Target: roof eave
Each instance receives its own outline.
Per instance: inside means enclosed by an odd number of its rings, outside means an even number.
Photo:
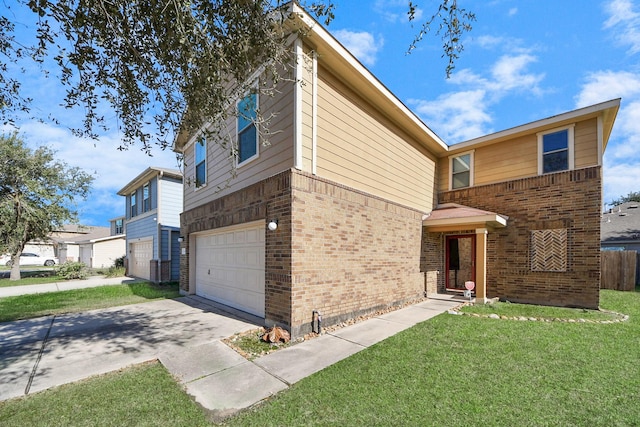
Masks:
[[[156,167],[148,167],[134,179],[125,185],[122,189],[117,192],[118,195],[123,196],[127,196],[133,191],[145,182],[156,176],[165,176],[176,179],[181,180],[183,178],[181,173],[168,169]]]
[[[487,228],[494,229],[506,227],[507,223],[507,218],[498,214],[489,214],[485,215],[478,215],[463,217],[451,218],[433,219],[427,218],[423,220],[423,226],[426,227],[427,231],[435,231],[457,229]]]
[[[453,153],[493,144],[509,139],[562,126],[577,121],[599,116],[603,118],[603,150],[606,148],[620,105],[621,98],[616,98],[611,100],[567,112],[498,132],[455,144],[451,145],[448,152],[440,155],[443,157]]]
[[[434,132],[412,111],[400,100],[317,21],[296,4],[292,3],[292,12],[308,33],[305,40],[310,42],[319,52],[321,60],[326,64],[343,79],[358,89],[358,93],[370,102],[419,142],[436,154],[447,151],[449,146]],[[323,50],[329,51],[331,55],[323,54]]]

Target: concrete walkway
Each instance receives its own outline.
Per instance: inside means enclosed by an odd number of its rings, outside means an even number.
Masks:
[[[192,296],[100,310],[14,322],[0,323],[0,401],[21,396],[157,358],[179,380],[190,395],[216,418],[221,418],[253,405],[287,388],[298,381],[409,327],[431,318],[460,304],[461,300],[442,295],[402,309],[381,315],[275,352],[249,362],[223,343],[221,339],[259,327],[256,323],[236,316],[233,310],[202,298]]]

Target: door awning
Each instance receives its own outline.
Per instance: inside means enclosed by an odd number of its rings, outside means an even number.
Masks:
[[[465,230],[479,228],[486,228],[490,230],[507,226],[508,216],[502,215],[497,213],[458,204],[454,203],[439,204],[430,214],[423,216],[423,226],[430,232]]]

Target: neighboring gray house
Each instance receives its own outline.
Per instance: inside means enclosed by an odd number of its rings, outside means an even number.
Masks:
[[[640,202],[627,202],[610,209],[602,215],[601,228],[601,250],[633,250],[640,252]]]
[[[123,225],[126,230],[126,253],[127,275],[141,278],[156,282],[178,281],[179,277],[179,253],[180,215],[183,203],[182,173],[177,170],[154,167],[149,167],[120,190],[117,194],[126,197],[126,211]]]

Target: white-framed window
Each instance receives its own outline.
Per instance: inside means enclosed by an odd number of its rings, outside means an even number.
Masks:
[[[239,166],[258,157],[258,135],[256,122],[258,107],[258,93],[249,93],[237,102],[237,142],[238,146],[237,159],[237,165]]]
[[[206,159],[207,155],[206,153],[207,149],[206,136],[202,136],[195,142],[195,184],[196,188],[206,185],[207,180]]]
[[[450,173],[449,186],[451,190],[473,186],[474,162],[474,154],[473,150],[468,152],[449,157],[450,163],[449,167]]]
[[[123,220],[121,219],[117,219],[115,222],[115,231],[114,229],[115,234],[123,234],[124,230],[123,224]]]
[[[143,187],[142,191],[143,195],[143,212],[147,212],[151,210],[151,202],[150,187],[150,183],[146,183]]]
[[[538,175],[574,169],[574,125],[558,128],[537,134],[538,140]]]
[[[130,195],[130,217],[132,218],[136,216],[137,214],[137,195],[135,191]]]

